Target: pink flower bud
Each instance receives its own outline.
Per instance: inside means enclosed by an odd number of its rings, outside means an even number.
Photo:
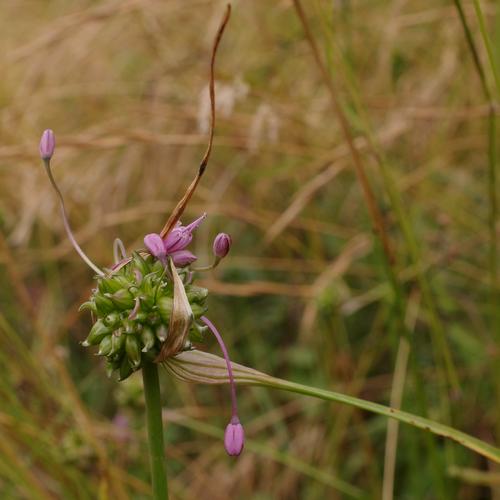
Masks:
[[[155,257],[160,260],[164,261],[166,257],[166,250],[162,239],[159,234],[154,233],[150,233],[144,237],[144,243],[149,252]]]
[[[213,247],[213,251],[216,257],[220,259],[225,257],[228,253],[232,244],[231,238],[228,234],[224,233],[219,233],[214,240]]]
[[[231,456],[236,456],[240,455],[243,449],[244,445],[244,431],[243,427],[239,421],[238,417],[233,417],[231,421],[227,426],[225,431],[224,444],[227,453]]]
[[[168,235],[164,241],[164,246],[168,254],[172,254],[173,253],[184,249],[191,243],[192,239],[192,234],[186,230],[184,226],[180,226],[173,229]]]
[[[206,217],[206,214],[204,214],[188,225],[186,226],[179,225],[172,230],[167,236],[164,241],[164,244],[168,255],[178,251],[183,250],[191,243],[193,237],[192,233],[201,223]]]
[[[40,155],[43,160],[50,160],[53,155],[55,148],[55,135],[51,129],[46,129],[42,134],[39,146]]]
[[[175,252],[171,255],[173,262],[176,267],[185,267],[193,263],[198,258],[194,254],[187,250],[182,250]]]

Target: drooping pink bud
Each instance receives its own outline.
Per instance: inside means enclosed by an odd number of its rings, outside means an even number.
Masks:
[[[150,233],[144,237],[144,243],[149,252],[155,257],[161,261],[165,261],[166,255],[166,250],[162,239],[159,234],[154,233]]]
[[[54,132],[50,129],[46,129],[43,133],[39,145],[39,150],[42,160],[50,160],[53,155],[55,148],[55,137]]]
[[[227,453],[232,456],[237,456],[242,452],[244,444],[244,431],[238,417],[236,394],[236,385],[233,374],[232,365],[224,342],[221,335],[211,321],[203,315],[199,318],[208,327],[215,337],[222,351],[226,363],[231,392],[232,418],[225,431],[224,444]]]
[[[231,237],[225,233],[219,233],[214,240],[213,245],[213,251],[215,255],[218,259],[224,258],[228,253],[231,247],[232,243]]]
[[[171,254],[172,259],[176,267],[185,267],[193,263],[197,258],[194,254],[187,250],[181,250]]]
[[[239,417],[233,417],[230,422],[225,429],[224,444],[227,453],[231,456],[239,456],[244,448],[244,430],[238,418]]]

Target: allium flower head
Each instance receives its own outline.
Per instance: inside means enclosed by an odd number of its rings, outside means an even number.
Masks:
[[[177,265],[173,258],[167,270],[160,258],[165,255],[162,239],[154,233],[145,237],[145,243],[150,253],[136,252],[118,268],[103,276],[97,278],[97,286],[89,300],[83,304],[82,308],[91,310],[96,321],[83,344],[99,346],[98,354],[106,358],[108,373],[117,372],[122,381],[141,367],[145,359],[150,360],[156,359],[161,352],[166,356],[172,356],[191,347],[191,341],[201,341],[200,330],[205,324],[200,318],[207,310],[205,303],[208,293],[206,289],[183,282],[176,269]],[[176,254],[186,260],[181,265],[195,257],[187,250]]]
[[[165,363],[185,351],[194,350],[192,342],[201,342],[206,331],[210,330],[216,338],[224,355],[230,382],[232,413],[232,419],[225,432],[225,448],[230,455],[239,455],[243,449],[244,432],[237,415],[236,386],[228,353],[221,336],[214,326],[203,314],[207,311],[206,300],[209,291],[192,284],[195,273],[212,269],[229,250],[231,241],[228,235],[219,235],[214,250],[216,258],[212,265],[184,270],[198,258],[187,249],[193,238],[193,232],[205,218],[206,213],[184,227],[179,221],[206,169],[213,144],[215,121],[215,88],[214,67],[215,55],[231,10],[229,6],[217,33],[212,51],[210,81],[211,123],[207,148],[194,178],[168,218],[160,232],[147,234],[144,238],[147,253],[142,248],[128,256],[120,240],[116,239],[114,245],[114,265],[101,269],[90,260],[78,244],[71,229],[62,194],[52,174],[50,162],[55,148],[55,135],[49,128],[43,132],[39,146],[39,151],[50,181],[59,199],[66,232],[76,251],[95,273],[97,284],[88,300],[79,308],[90,310],[94,323],[82,346],[98,346],[98,355],[105,358],[108,375],[119,372],[119,380],[126,380],[133,372],[142,368],[146,402],[151,464],[163,453],[161,415],[156,363]],[[167,498],[166,482],[160,479],[164,474],[155,465],[152,469],[154,497]]]

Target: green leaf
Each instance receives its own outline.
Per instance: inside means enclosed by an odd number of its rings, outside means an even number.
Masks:
[[[454,441],[490,459],[495,462],[500,463],[500,449],[474,437],[448,426],[420,416],[361,399],[335,392],[304,385],[273,377],[253,369],[236,363],[232,363],[234,377],[236,382],[241,384],[254,385],[278,389],[345,404],[405,423]],[[164,364],[168,371],[177,378],[184,381],[212,384],[219,384],[228,383],[227,369],[224,359],[208,353],[194,350],[183,352],[172,358],[167,359]]]

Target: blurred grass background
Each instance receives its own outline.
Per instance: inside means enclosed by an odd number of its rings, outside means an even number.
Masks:
[[[209,168],[184,217],[185,223],[205,210],[210,216],[196,235],[194,248],[200,262],[210,261],[212,237],[221,229],[233,235],[232,252],[216,272],[201,278],[211,291],[209,315],[225,335],[233,360],[281,377],[396,406],[447,423],[487,441],[500,442],[499,332],[494,328],[496,290],[490,285],[497,255],[492,252],[491,194],[497,191],[488,172],[491,116],[454,2],[429,0],[355,1],[302,0],[303,13],[326,70],[322,73],[293,1],[233,1],[233,15],[221,46],[216,69],[218,117],[215,144]],[[139,247],[145,233],[158,231],[194,173],[205,148],[208,117],[207,83],[210,48],[225,2],[201,0],[5,0],[1,7],[0,165],[0,495],[7,499],[144,499],[150,494],[140,375],[121,383],[107,379],[102,361],[80,346],[90,327],[90,317],[76,311],[93,286],[92,275],[66,241],[57,203],[36,153],[39,137],[44,128],[54,128],[58,142],[53,171],[64,192],[77,238],[96,263],[110,264],[114,237],[121,237],[129,250]],[[220,439],[229,414],[228,389],[185,385],[162,375],[168,466],[172,498],[307,499],[366,497],[410,499],[500,499],[500,472],[491,463],[459,447],[408,427],[398,428],[383,419],[348,408],[246,387],[239,388],[239,402],[248,440],[247,450],[237,461],[226,456]],[[373,224],[331,96],[337,98],[384,222],[384,238],[390,242],[393,263],[388,266]],[[472,1],[461,2],[491,90],[495,85]],[[497,60],[500,46],[500,15],[497,1],[479,2]],[[204,348],[218,352],[211,338]]]

